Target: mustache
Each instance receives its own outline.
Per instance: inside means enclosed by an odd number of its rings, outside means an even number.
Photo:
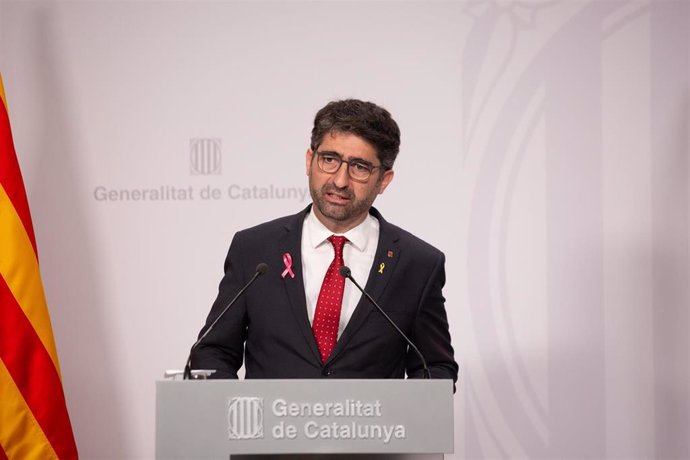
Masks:
[[[354,194],[352,190],[348,187],[339,188],[332,184],[325,184],[320,190],[322,195],[329,193],[334,193],[339,195],[344,196],[348,199],[353,200],[354,198]]]

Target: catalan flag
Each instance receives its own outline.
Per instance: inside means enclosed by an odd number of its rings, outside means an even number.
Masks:
[[[28,203],[12,139],[5,95],[0,75],[0,180],[0,459],[76,459],[78,455],[64,397],[57,354],[41,279],[35,238]]]

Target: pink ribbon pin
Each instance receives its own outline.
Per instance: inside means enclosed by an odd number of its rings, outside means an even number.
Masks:
[[[294,280],[295,275],[292,269],[292,259],[291,254],[287,252],[283,254],[283,261],[285,265],[285,269],[282,273],[282,278],[284,278],[289,274]]]

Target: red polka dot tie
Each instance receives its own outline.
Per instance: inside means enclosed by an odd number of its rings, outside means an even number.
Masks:
[[[335,256],[325,275],[324,280],[318,298],[312,325],[313,331],[322,361],[326,362],[336,344],[342,303],[345,280],[339,273],[339,269],[344,265],[343,256],[343,247],[347,239],[343,236],[332,235],[328,239],[334,247]]]

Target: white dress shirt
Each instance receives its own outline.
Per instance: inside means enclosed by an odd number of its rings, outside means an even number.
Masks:
[[[334,249],[332,244],[326,239],[334,234],[320,222],[312,211],[306,217],[303,224],[301,243],[302,269],[309,322],[313,322],[317,301],[326,271],[334,259]],[[343,249],[344,264],[350,268],[352,276],[361,286],[365,287],[373,263],[378,243],[379,233],[379,223],[376,218],[368,214],[364,221],[359,225],[343,234],[348,240]],[[361,297],[361,293],[350,281],[346,279],[338,333],[339,338],[350,319]]]

